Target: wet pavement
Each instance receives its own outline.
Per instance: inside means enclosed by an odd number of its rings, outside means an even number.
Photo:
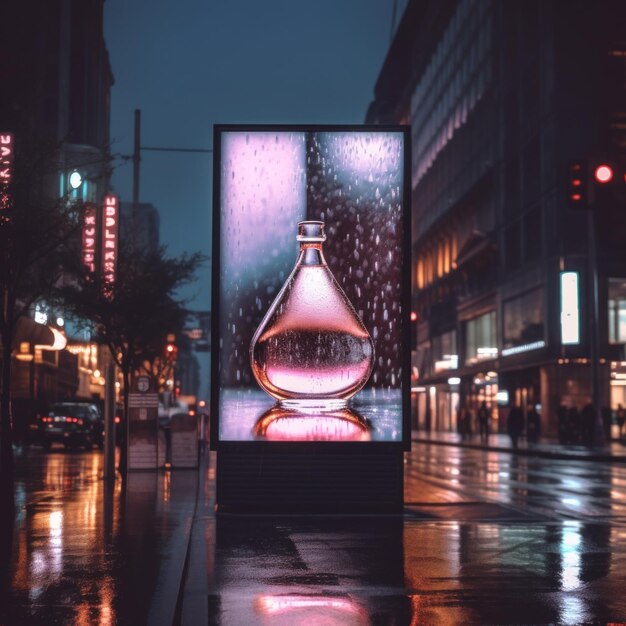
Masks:
[[[46,454],[34,448],[18,457],[18,508],[10,562],[0,567],[0,624],[218,624],[222,625],[465,624],[578,624],[626,623],[626,463],[590,460],[574,455],[561,459],[437,443],[416,443],[405,459],[405,513],[401,516],[250,516],[214,514],[215,455],[204,456],[201,471],[132,474],[124,488],[119,481],[110,486],[101,479],[102,458],[99,452]]]
[[[35,447],[17,455],[16,516],[10,563],[0,566],[0,624],[169,624],[173,621],[196,499],[197,472],[178,472],[174,474],[136,473],[130,476],[124,488],[119,480],[113,484],[102,480],[102,454],[96,451],[81,454],[56,451],[47,454]]]
[[[415,444],[405,459],[405,512],[403,516],[290,517],[213,515],[207,480],[194,525],[182,614],[182,624],[269,624],[274,625],[345,624],[597,624],[626,622],[626,465],[586,460],[576,454],[564,460],[440,444]]]

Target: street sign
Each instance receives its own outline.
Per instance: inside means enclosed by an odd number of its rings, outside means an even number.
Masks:
[[[197,417],[186,412],[174,414],[171,419],[171,463],[173,468],[194,468],[198,467],[198,436]]]
[[[157,469],[158,465],[158,394],[152,391],[152,382],[148,376],[137,376],[133,381],[132,386],[133,392],[129,393],[128,402],[128,470]]]

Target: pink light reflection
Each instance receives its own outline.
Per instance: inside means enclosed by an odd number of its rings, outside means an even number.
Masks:
[[[262,415],[254,426],[254,436],[271,441],[371,441],[370,425],[358,414],[350,408],[346,408],[325,412],[305,413],[286,409],[276,405]]]
[[[322,624],[333,625],[346,624],[345,619],[349,617],[358,620],[349,622],[355,624],[368,624],[368,616],[363,607],[349,598],[296,595],[285,595],[279,596],[261,595],[256,598],[255,603],[257,611],[265,615],[274,616],[289,614],[290,624],[295,625],[305,625]]]
[[[402,172],[403,150],[403,138],[401,133],[385,132],[340,132],[323,134],[324,139],[328,146],[331,162],[338,170],[338,176],[358,177],[369,182],[378,184],[392,182],[390,179],[398,179]]]
[[[221,266],[231,272],[239,272],[253,275],[257,269],[259,255],[273,255],[275,251],[288,250],[295,256],[294,228],[297,222],[304,218],[306,202],[305,134],[296,132],[227,132],[222,137],[221,206],[224,227]]]

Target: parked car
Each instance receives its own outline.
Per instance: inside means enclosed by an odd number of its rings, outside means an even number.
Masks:
[[[41,434],[41,442],[45,449],[50,449],[53,443],[62,443],[67,449],[73,449],[82,446],[90,450],[95,444],[102,450],[104,443],[104,429],[103,418],[97,405],[85,402],[63,402],[51,405],[47,415],[41,418],[42,423]]]

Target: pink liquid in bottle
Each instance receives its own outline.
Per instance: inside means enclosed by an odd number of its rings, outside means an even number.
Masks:
[[[294,269],[265,316],[251,342],[250,355],[253,374],[261,387],[284,406],[305,409],[314,407],[331,409],[344,405],[369,380],[374,360],[374,347],[371,338],[347,297],[328,268],[322,253],[322,244],[325,239],[323,221],[300,222],[297,239],[300,243],[300,253]]]

